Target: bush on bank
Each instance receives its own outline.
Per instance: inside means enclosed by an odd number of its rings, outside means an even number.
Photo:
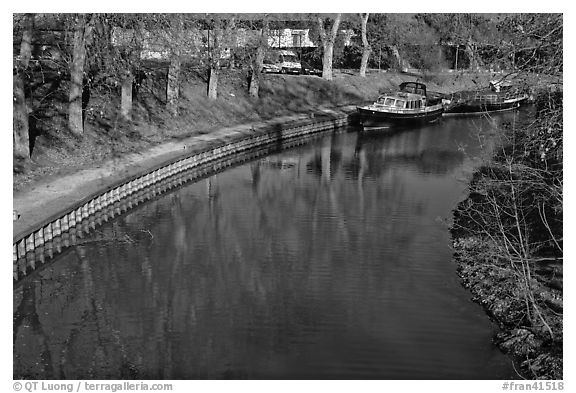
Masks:
[[[529,126],[507,129],[506,141],[490,163],[485,164],[475,173],[470,186],[470,195],[455,210],[452,232],[455,257],[463,284],[471,290],[475,301],[479,302],[503,329],[495,340],[500,347],[514,356],[520,364],[524,378],[562,379],[563,307],[563,200],[562,191],[563,179],[562,92],[540,92],[537,98],[535,119]]]

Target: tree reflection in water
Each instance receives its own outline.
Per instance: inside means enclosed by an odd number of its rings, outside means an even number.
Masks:
[[[389,135],[340,134],[232,169],[177,190],[102,227],[98,233],[20,283],[14,291],[14,378],[144,378],[165,379],[198,378],[511,378],[511,368],[504,357],[490,346],[492,326],[456,281],[447,231],[436,219],[447,216],[466,190],[459,178],[470,171],[482,154],[475,124],[490,130],[495,125],[482,120],[451,120],[426,128]]]

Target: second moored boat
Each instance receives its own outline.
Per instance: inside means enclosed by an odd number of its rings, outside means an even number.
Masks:
[[[528,100],[529,96],[517,86],[508,81],[491,81],[489,89],[474,91],[463,91],[452,94],[447,102],[445,109],[445,114],[475,114],[516,109],[523,103]]]

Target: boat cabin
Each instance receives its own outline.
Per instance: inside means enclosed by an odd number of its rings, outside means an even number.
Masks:
[[[394,92],[382,93],[373,105],[374,109],[395,112],[409,113],[413,111],[417,112],[426,111],[431,107],[435,105],[442,104],[442,100],[440,96],[435,96],[436,93],[431,93],[431,97],[427,97],[426,85],[418,82],[404,82],[400,84],[400,91]]]
[[[425,98],[420,95],[412,94],[403,94],[399,94],[389,95],[384,95],[380,96],[376,102],[377,105],[380,106],[399,109],[419,109],[425,106]]]
[[[426,85],[422,83],[416,82],[404,82],[399,85],[400,89],[400,91],[408,93],[417,94],[421,95],[425,97],[427,95],[426,92]]]
[[[510,81],[497,80],[493,80],[489,82],[490,89],[494,92],[504,92],[509,91],[512,89],[513,85]]]

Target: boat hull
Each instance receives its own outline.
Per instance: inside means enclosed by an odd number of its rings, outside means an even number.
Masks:
[[[433,110],[417,113],[394,113],[366,108],[358,108],[360,119],[360,124],[365,128],[393,128],[405,126],[419,125],[429,123],[438,120],[442,115],[443,109],[440,105],[439,108]]]
[[[517,108],[529,98],[527,97],[523,97],[517,99],[505,101],[492,102],[475,100],[468,101],[449,106],[445,109],[444,113],[449,115],[452,114],[475,114],[489,112],[512,110]]]

